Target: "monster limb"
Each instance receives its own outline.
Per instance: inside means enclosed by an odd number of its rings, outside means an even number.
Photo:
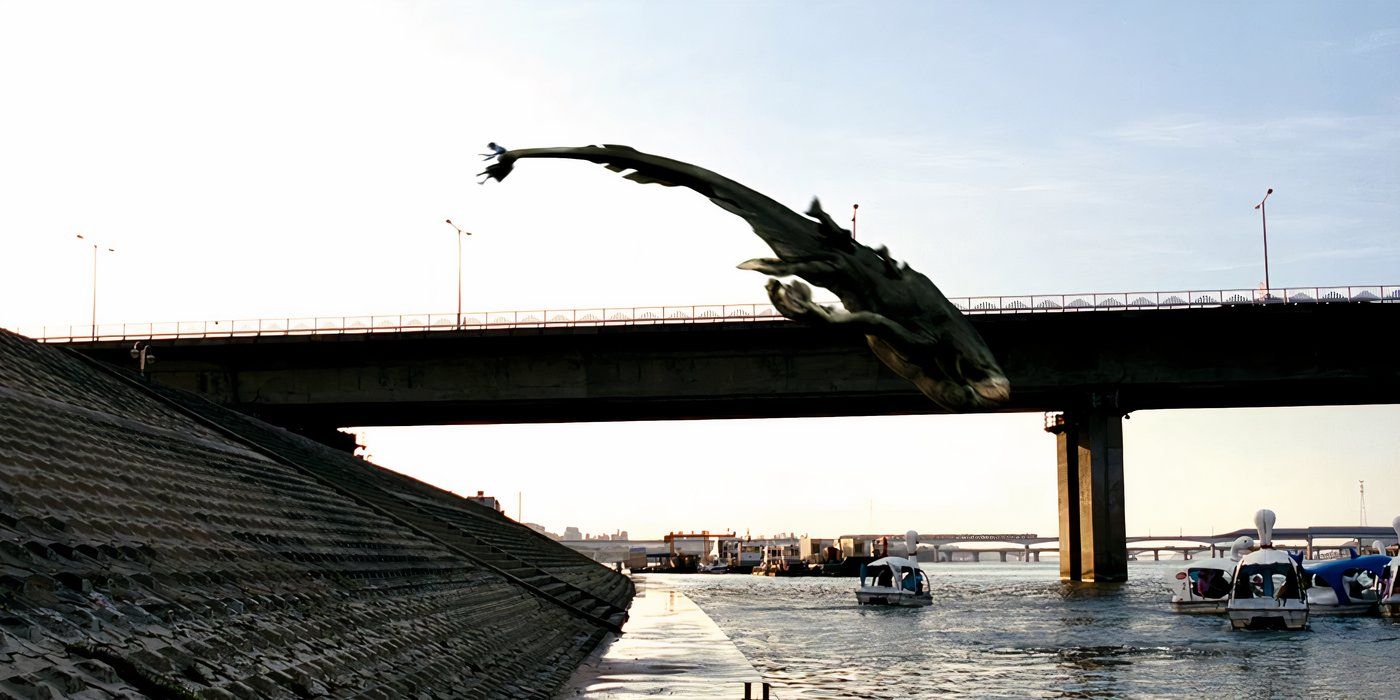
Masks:
[[[810,287],[799,281],[787,284],[775,279],[770,279],[765,287],[775,308],[785,317],[796,321],[820,322],[851,327],[865,334],[879,337],[891,346],[908,351],[927,343],[927,339],[921,338],[911,333],[902,325],[878,313],[866,311],[852,312],[820,304],[812,300]]]
[[[821,256],[788,260],[776,258],[757,258],[746,261],[736,266],[740,269],[756,271],[775,277],[787,277],[791,276],[808,277],[819,277],[835,272],[836,268],[829,256]]]

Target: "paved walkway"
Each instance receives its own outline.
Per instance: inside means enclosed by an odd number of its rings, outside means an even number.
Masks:
[[[556,697],[563,698],[744,698],[744,682],[752,682],[753,699],[762,698],[761,677],[722,630],[688,597],[671,587],[637,576],[639,592],[633,601],[623,635],[606,642],[585,661]]]

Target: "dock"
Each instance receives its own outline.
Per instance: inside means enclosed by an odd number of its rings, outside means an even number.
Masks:
[[[776,689],[770,688],[765,696],[762,678],[730,639],[701,608],[682,592],[651,577],[640,575],[635,578],[638,592],[634,598],[621,636],[612,635],[585,660],[556,696],[562,698],[623,698],[682,697],[777,698]]]

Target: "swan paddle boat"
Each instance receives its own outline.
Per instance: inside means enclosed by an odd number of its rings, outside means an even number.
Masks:
[[[933,603],[927,575],[920,568],[917,559],[917,532],[909,530],[906,534],[906,557],[887,556],[862,565],[859,573],[860,585],[855,594],[860,605],[881,605],[915,607],[929,606]]]
[[[1272,511],[1264,509],[1256,512],[1255,519],[1260,549],[1243,555],[1236,566],[1226,610],[1233,629],[1276,629],[1301,630],[1306,628],[1309,611],[1299,560],[1288,553],[1273,548],[1272,537],[1276,516]]]
[[[1400,618],[1400,555],[1392,558],[1377,584],[1377,592],[1379,597],[1378,608],[1382,616],[1394,618]],[[1397,542],[1400,542],[1400,516],[1396,516],[1392,524],[1396,532]]]
[[[1228,557],[1223,557],[1189,561],[1186,565],[1176,572],[1171,604],[1173,612],[1193,614],[1225,614],[1235,569],[1241,558],[1253,548],[1254,540],[1247,536],[1239,536],[1231,545]]]
[[[1381,597],[1377,584],[1383,578],[1388,567],[1391,563],[1391,557],[1383,554],[1378,554],[1314,563],[1304,563],[1304,581],[1309,584],[1305,594],[1311,614],[1367,614],[1376,609]],[[1377,540],[1375,544],[1378,551],[1384,551],[1384,545]]]

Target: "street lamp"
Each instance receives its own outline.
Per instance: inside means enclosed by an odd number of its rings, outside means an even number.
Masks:
[[[1254,207],[1257,210],[1261,211],[1261,222],[1263,230],[1263,242],[1264,260],[1265,278],[1264,282],[1265,286],[1265,301],[1271,294],[1271,287],[1269,279],[1267,242],[1267,229],[1266,212],[1265,203],[1274,190],[1270,187],[1266,192],[1265,196],[1261,202]]]
[[[457,277],[457,299],[456,328],[460,330],[462,323],[462,235],[471,235],[471,233],[463,230],[450,219],[444,220],[455,229],[457,233],[458,254],[457,257],[458,266]]]
[[[94,340],[98,337],[96,320],[97,300],[97,273],[98,253],[101,246],[80,234],[76,234],[76,238],[91,244],[93,252],[92,279],[92,303],[91,320],[92,336]],[[105,248],[106,252],[116,252],[112,247]]]

